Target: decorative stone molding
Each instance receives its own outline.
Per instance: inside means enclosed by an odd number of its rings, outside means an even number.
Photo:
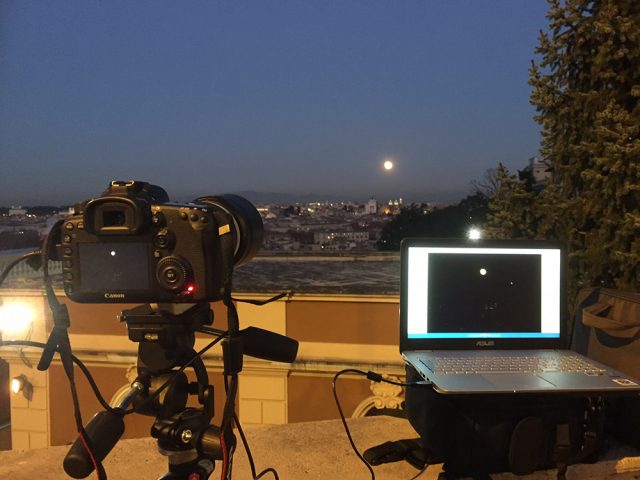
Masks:
[[[402,405],[404,401],[404,388],[400,386],[391,384],[384,382],[378,382],[370,381],[370,389],[374,395],[366,398],[357,406],[352,415],[352,419],[366,416],[369,411],[373,409],[383,409],[402,410]],[[385,379],[401,383],[402,379],[400,377],[392,375],[384,375]]]

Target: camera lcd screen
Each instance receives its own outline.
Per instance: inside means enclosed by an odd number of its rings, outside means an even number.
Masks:
[[[86,243],[79,245],[80,271],[82,290],[87,292],[149,290],[149,274],[148,245],[144,243]]]

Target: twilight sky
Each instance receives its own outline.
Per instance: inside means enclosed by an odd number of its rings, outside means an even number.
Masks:
[[[163,186],[173,198],[187,200],[196,196],[249,190],[297,194],[315,193],[363,201],[373,195],[380,200],[401,196],[410,200],[457,201],[470,192],[469,183],[502,161],[511,169],[521,168],[538,152],[539,132],[529,100],[528,71],[540,29],[546,29],[546,0],[392,0],[142,1],[69,0],[52,2],[5,0],[0,2],[0,205],[67,204],[99,195],[111,179],[142,179]],[[387,155],[395,159],[396,169],[385,174],[380,166]]]

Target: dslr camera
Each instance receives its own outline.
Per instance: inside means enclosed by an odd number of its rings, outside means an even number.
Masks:
[[[249,201],[237,195],[204,196],[183,204],[170,202],[166,191],[160,187],[139,181],[113,181],[102,196],[79,203],[74,207],[74,214],[62,224],[59,255],[63,263],[63,282],[66,295],[74,301],[82,303],[191,303],[201,301],[215,301],[222,298],[225,279],[232,267],[241,265],[253,258],[262,245],[263,227],[261,216]]]

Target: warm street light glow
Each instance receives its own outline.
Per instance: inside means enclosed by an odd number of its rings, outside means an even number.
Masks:
[[[31,326],[35,318],[35,312],[33,307],[29,302],[19,301],[15,302],[9,301],[0,307],[0,335],[4,336],[5,340],[11,336],[20,336],[25,334]]]
[[[26,399],[30,401],[33,399],[33,386],[31,382],[27,378],[23,373],[11,380],[10,388],[13,393],[17,395],[21,392]]]
[[[14,394],[18,394],[22,389],[23,385],[23,383],[22,379],[16,377],[11,380],[11,390]]]
[[[394,167],[394,163],[392,160],[388,159],[386,159],[383,164],[383,168],[387,171],[389,171],[393,169]]]

